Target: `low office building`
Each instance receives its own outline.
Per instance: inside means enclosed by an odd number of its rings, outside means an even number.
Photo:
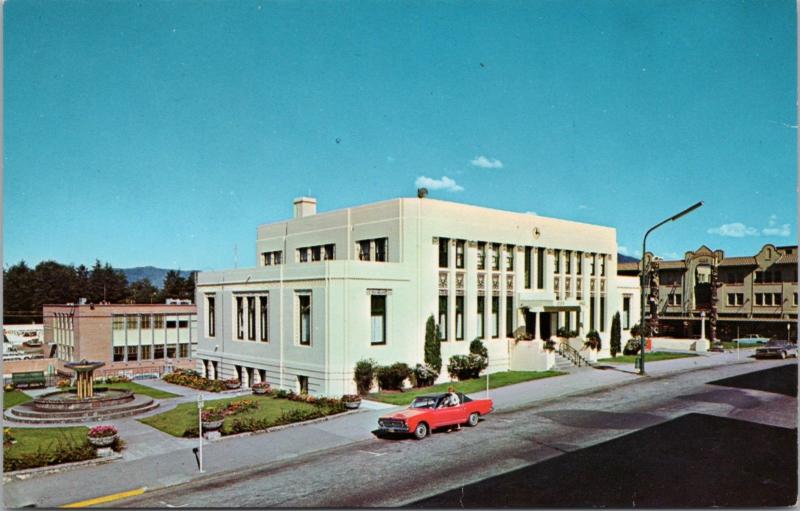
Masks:
[[[43,309],[45,354],[58,359],[59,370],[63,372],[63,362],[85,360],[105,362],[105,366],[94,373],[98,376],[116,374],[161,374],[166,370],[179,367],[191,368],[195,366],[192,358],[197,342],[195,305],[153,304],[69,304],[65,305],[45,305]]]
[[[623,305],[624,295],[617,290],[616,231],[612,228],[424,198],[403,198],[318,214],[315,199],[301,198],[294,201],[294,219],[258,227],[256,243],[258,267],[198,274],[196,301],[201,322],[197,353],[199,369],[211,378],[239,378],[245,385],[264,380],[275,386],[330,396],[355,391],[352,372],[358,359],[371,358],[383,365],[401,361],[413,366],[424,361],[425,322],[432,315],[440,327],[444,380],[449,356],[468,353],[469,341],[480,337],[489,351],[489,371],[552,366],[552,355],[543,355],[540,342],[531,349],[517,349],[526,339],[548,339],[562,326],[585,335],[590,330],[598,330],[603,340],[602,354],[607,353],[611,318]]]
[[[648,274],[648,307],[646,320],[656,328],[656,335],[698,338],[701,334],[701,319],[706,318],[706,336],[711,340],[726,340],[751,334],[797,340],[798,298],[798,270],[797,247],[766,244],[755,255],[730,257],[720,250],[713,251],[706,246],[687,252],[682,260],[654,260],[651,253],[646,254],[646,261],[653,261],[654,271]],[[639,263],[620,263],[618,270],[621,276],[639,275]]]

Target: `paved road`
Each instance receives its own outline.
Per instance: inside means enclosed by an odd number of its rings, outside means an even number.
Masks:
[[[544,400],[532,405],[517,404],[490,416],[475,429],[465,428],[458,432],[438,433],[422,441],[373,439],[343,443],[328,449],[277,461],[268,451],[260,451],[261,459],[252,463],[250,469],[232,471],[171,488],[149,492],[139,497],[118,502],[115,506],[138,507],[186,506],[191,507],[262,507],[273,506],[304,507],[308,506],[327,507],[395,506],[408,504],[452,488],[457,488],[611,440],[692,413],[731,418],[782,428],[797,428],[796,398],[757,390],[709,385],[709,382],[788,363],[784,361],[760,361],[753,363],[718,366],[640,379],[634,385],[626,384],[628,374],[610,389],[595,391],[585,389],[580,395]],[[287,441],[308,441],[298,428],[298,437]],[[555,378],[543,390],[555,385]]]

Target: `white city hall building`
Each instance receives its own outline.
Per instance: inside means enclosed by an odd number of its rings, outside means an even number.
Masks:
[[[412,367],[424,361],[425,322],[432,314],[441,330],[442,380],[448,380],[446,365],[451,354],[468,354],[470,341],[480,337],[489,351],[489,371],[550,369],[555,355],[543,349],[542,339],[551,338],[560,326],[584,335],[590,330],[599,330],[602,338],[600,357],[608,353],[611,318],[615,312],[632,314],[622,310],[623,303],[638,303],[638,285],[618,291],[616,230],[605,227],[425,198],[402,198],[317,214],[315,198],[295,199],[293,219],[258,227],[256,244],[258,267],[199,273],[197,281],[197,307],[200,326],[197,351],[198,367],[209,378],[238,378],[246,386],[263,380],[275,387],[332,396],[355,392],[353,373],[356,362],[369,357],[383,366],[402,361]]]

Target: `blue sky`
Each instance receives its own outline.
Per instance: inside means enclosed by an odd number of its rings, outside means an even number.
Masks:
[[[258,224],[289,218],[292,198],[311,193],[322,211],[414,194],[418,183],[428,184],[432,197],[617,227],[620,252],[636,255],[646,228],[701,199],[706,206],[651,236],[649,247],[664,257],[676,257],[703,244],[736,256],[752,253],[765,243],[794,244],[797,238],[796,13],[791,1],[499,1],[495,2],[281,1],[53,1],[11,0],[5,4],[4,72],[5,76],[4,264],[54,259],[64,263],[91,264],[96,257],[118,267],[149,265],[187,269],[232,268],[236,245],[240,267],[255,265],[255,232]]]

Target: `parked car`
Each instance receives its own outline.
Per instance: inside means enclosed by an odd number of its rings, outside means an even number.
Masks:
[[[451,407],[448,403],[448,394],[444,393],[416,397],[407,410],[380,417],[378,421],[380,433],[389,433],[412,434],[417,439],[423,439],[435,429],[463,424],[472,427],[477,425],[481,417],[493,411],[493,403],[491,399],[472,399],[462,393],[457,393],[460,404]]]
[[[765,344],[770,340],[768,338],[762,337],[756,334],[750,334],[743,337],[732,339],[732,342],[738,342],[739,345],[742,346]]]
[[[790,356],[797,357],[797,346],[795,343],[791,343],[785,340],[770,340],[763,346],[757,348],[755,354],[755,358],[779,357],[784,359]]]

